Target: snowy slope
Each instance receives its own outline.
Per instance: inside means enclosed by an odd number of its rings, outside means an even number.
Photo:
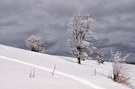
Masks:
[[[111,80],[107,78],[110,74],[111,68],[111,63],[105,63],[105,65],[100,65],[100,66],[95,62],[97,61],[86,61],[81,64],[83,65],[78,65],[75,58],[63,57],[59,56],[55,56],[44,54],[37,53],[20,49],[15,48],[2,45],[0,45],[0,89],[131,89],[131,88],[117,83],[115,83]],[[135,66],[133,65],[127,65],[129,66],[132,72],[131,73],[134,77],[135,70]],[[29,78],[30,72],[35,69],[35,78]],[[52,72],[55,64],[56,64],[56,69],[55,76],[52,76]],[[97,74],[98,75],[94,76],[94,72],[95,68],[97,70]],[[135,89],[135,83],[132,83],[132,88],[133,89]]]

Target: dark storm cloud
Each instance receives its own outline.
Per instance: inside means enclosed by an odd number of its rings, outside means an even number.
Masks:
[[[69,55],[68,51],[67,38],[68,40],[67,28],[67,24],[70,18],[73,14],[73,13],[77,11],[81,11],[90,14],[95,20],[95,34],[96,32],[98,38],[103,41],[99,44],[99,48],[104,49],[112,48],[117,49],[124,52],[135,52],[135,40],[134,42],[135,34],[134,36],[135,30],[135,1],[133,0],[54,0],[1,0],[0,3],[0,43],[3,44],[9,45],[22,48],[26,48],[24,40],[31,35],[35,35],[40,36],[46,41],[46,52],[48,53],[64,55]]]
[[[135,47],[132,46],[127,44],[127,45],[120,43],[115,43],[117,44],[112,44],[108,45],[110,44],[106,45],[99,46],[99,48],[114,48],[114,51],[120,51],[124,53],[134,53],[135,51],[134,47],[135,49]]]

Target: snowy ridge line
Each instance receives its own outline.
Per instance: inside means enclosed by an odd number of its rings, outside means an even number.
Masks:
[[[61,76],[69,78],[75,80],[88,86],[93,89],[107,89],[105,88],[104,88],[90,82],[90,81],[77,77],[73,75],[67,74],[63,72],[57,71],[55,71],[55,74],[61,75]],[[18,60],[16,60],[16,59],[3,56],[0,55],[0,58],[10,61],[11,61],[22,64],[33,67],[43,70],[50,72],[52,72],[52,69],[47,68],[33,64],[25,62]]]
[[[9,50],[9,48],[3,45],[0,45],[1,46],[6,49]]]

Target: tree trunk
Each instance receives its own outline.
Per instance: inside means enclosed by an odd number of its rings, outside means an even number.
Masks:
[[[114,74],[113,80],[116,81],[116,76]]]
[[[31,48],[31,51],[38,52],[35,48]]]
[[[81,64],[81,56],[80,58],[81,54],[81,47],[79,46],[78,45],[77,49],[79,53],[77,60],[78,58],[78,64]]]
[[[77,59],[78,59],[78,64],[81,64],[81,60],[79,56]]]

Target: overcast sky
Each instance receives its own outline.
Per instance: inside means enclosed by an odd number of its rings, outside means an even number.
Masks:
[[[93,19],[94,17],[95,23],[95,27],[94,29],[97,36],[102,42],[97,47],[105,51],[103,52],[107,52],[112,48],[127,53],[135,53],[135,0],[0,0],[0,44],[4,44],[12,46],[26,49],[25,42],[24,40],[31,35],[34,35],[41,36],[44,40],[46,44],[46,52],[48,53],[62,55],[68,55],[68,48],[67,41],[68,37],[67,30],[67,24],[70,19],[74,13],[74,12],[79,11],[90,14]]]

